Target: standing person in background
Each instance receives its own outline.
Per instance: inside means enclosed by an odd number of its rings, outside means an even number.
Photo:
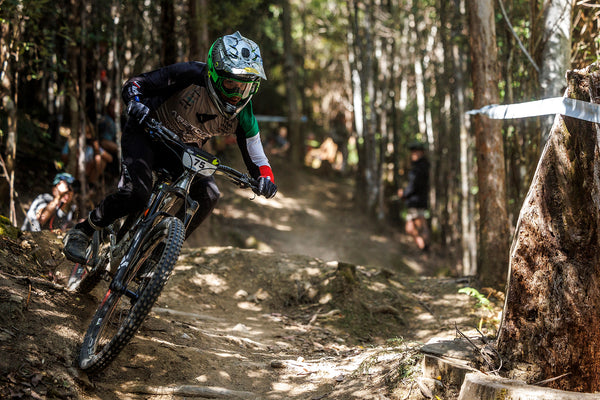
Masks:
[[[398,196],[403,199],[407,208],[407,212],[405,229],[406,233],[412,236],[420,250],[427,251],[429,246],[430,233],[425,214],[428,208],[429,188],[429,175],[430,165],[428,160],[425,155],[426,144],[419,142],[413,142],[409,144],[411,166],[408,175],[408,182],[406,187],[398,189]]]
[[[31,204],[23,224],[21,230],[26,231],[40,231],[45,228],[51,230],[58,229],[65,230],[75,223],[77,211],[76,202],[73,201],[78,182],[73,176],[67,173],[60,173],[55,176],[53,182],[52,193],[44,193],[37,196]]]

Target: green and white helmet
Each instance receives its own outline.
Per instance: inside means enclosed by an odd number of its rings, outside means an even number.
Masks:
[[[239,32],[218,38],[212,45],[209,51],[207,63],[209,80],[208,89],[215,104],[223,116],[229,119],[234,118],[247,104],[258,89],[261,78],[266,79],[259,48],[256,43],[242,36]]]

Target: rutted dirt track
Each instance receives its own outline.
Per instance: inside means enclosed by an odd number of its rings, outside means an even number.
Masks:
[[[142,328],[117,359],[101,374],[90,378],[76,368],[75,362],[81,338],[106,285],[87,296],[65,291],[62,285],[71,265],[60,255],[60,237],[49,232],[25,235],[18,240],[1,239],[0,258],[0,398],[145,399],[217,398],[280,399],[422,399],[415,382],[420,370],[420,344],[441,333],[451,334],[456,324],[466,331],[476,327],[485,312],[474,309],[474,303],[457,291],[468,283],[461,279],[428,277],[437,270],[453,268],[434,253],[424,257],[414,251],[413,245],[394,227],[379,228],[350,208],[351,188],[342,180],[323,180],[305,171],[287,171],[278,177],[280,192],[274,200],[250,199],[251,193],[231,189],[226,182],[220,182],[223,200],[211,219],[186,244],[173,275]]]

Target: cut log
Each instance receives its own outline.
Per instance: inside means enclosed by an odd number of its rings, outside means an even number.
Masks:
[[[459,395],[458,400],[495,400],[500,399],[523,400],[600,400],[600,395],[596,394],[585,394],[541,387],[527,384],[521,381],[511,380],[476,372],[467,374]]]
[[[255,394],[251,392],[230,390],[225,388],[200,386],[194,385],[179,385],[177,386],[160,387],[154,386],[134,386],[127,388],[128,392],[137,394],[158,395],[171,395],[183,397],[215,398],[220,399],[250,399],[255,400],[258,398]]]

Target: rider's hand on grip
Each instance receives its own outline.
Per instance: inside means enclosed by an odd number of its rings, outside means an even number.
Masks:
[[[149,108],[142,103],[135,101],[131,101],[128,105],[127,112],[128,116],[135,119],[137,123],[142,124],[145,119],[149,113]]]
[[[260,177],[258,180],[258,188],[253,190],[257,195],[261,195],[266,198],[270,198],[274,197],[277,192],[277,187],[269,178],[265,177]]]

